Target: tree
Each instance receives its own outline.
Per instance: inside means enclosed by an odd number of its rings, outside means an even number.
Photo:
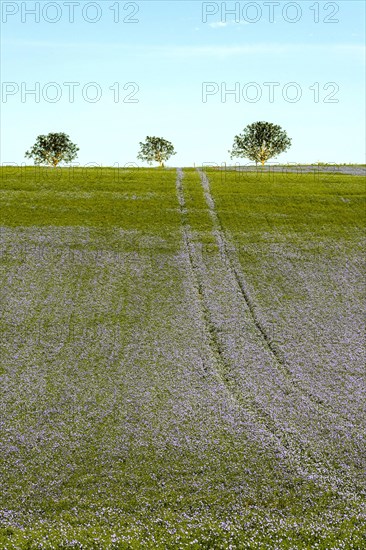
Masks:
[[[164,162],[168,160],[172,156],[176,154],[174,147],[172,143],[162,138],[157,137],[153,137],[147,136],[145,142],[139,142],[140,150],[137,158],[150,164],[152,164],[154,161],[159,163],[160,167],[164,167]]]
[[[39,135],[37,138],[35,143],[31,149],[25,153],[25,157],[29,158],[33,158],[36,165],[43,164],[51,165],[55,168],[61,162],[71,162],[76,158],[79,148],[73,143],[71,141],[68,135],[64,133],[50,133],[47,135]]]
[[[242,134],[235,136],[232,151],[229,151],[231,158],[236,157],[245,157],[256,162],[261,162],[262,167],[267,160],[284,152],[291,146],[291,140],[287,135],[286,131],[279,126],[271,123],[261,121],[250,124],[244,130]]]

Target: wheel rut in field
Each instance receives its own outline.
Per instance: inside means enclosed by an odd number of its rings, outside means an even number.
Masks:
[[[206,201],[214,227],[214,232],[219,249],[222,256],[225,260],[236,281],[239,289],[251,315],[253,323],[257,329],[274,358],[279,365],[286,370],[287,375],[291,374],[285,367],[284,363],[278,351],[272,343],[271,339],[257,316],[253,299],[250,296],[245,284],[243,275],[233,257],[233,251],[224,234],[223,228],[217,213],[214,200],[212,196],[208,179],[205,173],[201,170],[197,170],[203,189]]]
[[[206,285],[207,281],[203,280],[202,274],[204,270],[197,248],[189,222],[182,181],[184,177],[183,171],[178,169],[177,174],[176,187],[182,219],[184,249],[188,258],[192,280],[200,305],[209,340],[211,351],[215,359],[216,374],[223,384],[231,399],[235,401],[241,411],[259,425],[261,431],[266,433],[265,439],[269,440],[279,452],[287,457],[287,461],[295,468],[299,475],[307,477],[320,469],[324,469],[324,462],[313,456],[307,442],[297,437],[290,431],[283,430],[266,406],[253,392],[243,390],[232,375],[232,365],[220,341],[218,329],[207,301],[207,290]],[[230,268],[224,257],[224,273]],[[329,483],[329,479],[326,481],[318,479],[318,484]],[[240,295],[235,295],[235,299],[240,299]]]
[[[200,305],[212,354],[215,358],[214,367],[216,374],[242,413],[253,420],[272,443],[301,476],[310,477],[320,486],[336,486],[337,473],[323,448],[321,433],[324,427],[324,417],[321,428],[317,425],[322,416],[321,407],[300,389],[293,380],[255,314],[255,308],[228,251],[229,246],[223,234],[212,197],[203,181],[206,200],[211,212],[213,234],[217,243],[214,254],[203,253],[200,231],[192,231],[189,217],[195,213],[186,206],[183,170],[177,169],[176,187],[182,221],[182,230],[185,253],[188,259],[190,276]],[[314,430],[318,432],[315,437]]]
[[[219,341],[218,341],[216,328],[212,321],[210,311],[206,304],[204,288],[204,284],[200,275],[198,263],[199,259],[195,250],[191,228],[187,219],[187,211],[182,183],[184,174],[182,169],[177,169],[177,176],[176,185],[182,220],[184,247],[189,260],[189,265],[194,288],[199,301],[207,333],[209,336],[209,344],[216,363],[217,374],[224,385],[230,397],[241,407],[243,406],[254,405],[256,417],[259,417],[266,428],[281,446],[282,446],[277,434],[272,420],[266,411],[260,409],[253,398],[248,398],[244,400],[242,396],[235,388],[227,373],[230,368],[226,361]],[[249,414],[252,412],[247,410]],[[272,425],[270,429],[269,425]]]
[[[212,196],[209,181],[205,173],[197,168],[206,201],[214,227],[214,232],[220,252],[236,281],[237,285],[250,313],[253,323],[269,351],[273,357],[278,368],[282,371],[286,378],[300,398],[307,399],[319,413],[326,414],[332,413],[346,421],[348,421],[347,417],[326,407],[321,400],[316,397],[299,383],[294,377],[292,371],[286,364],[276,346],[257,315],[255,303],[249,292],[242,269],[236,256],[236,251],[226,237],[225,232],[216,210],[215,202]],[[331,421],[335,418],[328,419]]]

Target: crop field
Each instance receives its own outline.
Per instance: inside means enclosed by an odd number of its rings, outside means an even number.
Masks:
[[[62,549],[359,549],[366,548],[366,417],[364,285],[365,279],[365,183],[363,177],[333,173],[264,173],[208,169],[50,169],[2,167],[1,171],[0,248],[1,281],[0,350],[0,549]]]

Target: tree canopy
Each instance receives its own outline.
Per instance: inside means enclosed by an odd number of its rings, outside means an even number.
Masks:
[[[263,121],[259,121],[251,124],[244,128],[243,133],[235,136],[232,150],[230,151],[231,157],[244,157],[256,162],[260,162],[263,166],[266,161],[286,151],[291,145],[291,141],[286,132],[278,125]]]
[[[161,167],[164,167],[164,163],[172,156],[176,154],[174,147],[172,143],[164,139],[159,137],[155,137],[147,136],[145,142],[139,142],[140,150],[137,157],[138,158],[151,164],[154,162],[158,162]]]
[[[47,135],[39,135],[37,138],[35,143],[30,150],[25,153],[25,157],[29,158],[33,158],[36,165],[43,164],[49,165],[56,167],[61,162],[66,162],[64,163],[72,162],[77,156],[79,149],[76,144],[72,143],[68,135],[64,133],[50,133]]]

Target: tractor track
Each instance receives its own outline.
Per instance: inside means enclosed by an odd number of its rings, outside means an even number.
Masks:
[[[205,173],[197,168],[206,201],[214,227],[214,232],[218,245],[219,249],[236,281],[241,294],[247,306],[254,324],[267,348],[273,357],[278,368],[284,374],[296,393],[300,394],[300,397],[305,398],[309,401],[320,414],[325,414],[328,416],[330,412],[334,415],[342,419],[346,422],[350,422],[347,417],[329,407],[325,406],[322,400],[316,397],[302,386],[294,377],[292,371],[286,364],[276,346],[257,315],[255,303],[248,290],[242,270],[236,255],[234,247],[230,244],[225,235],[224,229],[217,213],[214,200],[211,193],[209,181]],[[330,417],[330,421],[335,420]]]
[[[176,187],[182,221],[183,243],[189,262],[189,268],[192,276],[192,280],[200,305],[209,340],[209,344],[215,360],[216,374],[224,385],[230,397],[237,405],[239,409],[244,411],[257,423],[263,426],[273,444],[284,452],[288,461],[301,477],[311,477],[320,486],[329,487],[329,485],[337,486],[337,475],[332,465],[328,463],[327,459],[312,449],[293,433],[289,434],[281,428],[278,423],[256,398],[251,394],[243,394],[235,382],[230,376],[231,366],[225,356],[207,301],[204,282],[200,272],[199,258],[195,250],[191,228],[189,224],[183,186],[184,173],[182,169],[177,169]],[[250,311],[255,325],[276,363],[281,365],[277,352],[273,351],[271,343],[259,321],[254,317],[253,306],[250,301]],[[242,287],[239,276],[235,272],[235,279],[240,289],[240,293],[248,307],[250,299]],[[227,269],[233,270],[232,262],[226,251],[223,259]],[[223,252],[222,246],[226,246],[218,226],[215,233],[221,244],[219,251]],[[206,198],[209,204],[214,205],[212,197],[210,193]],[[215,209],[212,214],[219,224]],[[326,475],[314,475],[314,472],[321,472]]]

